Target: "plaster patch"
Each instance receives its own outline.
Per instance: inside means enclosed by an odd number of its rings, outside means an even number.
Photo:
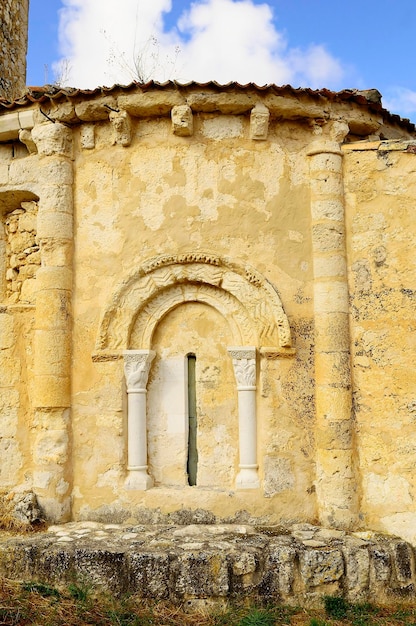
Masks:
[[[206,138],[218,141],[223,139],[241,137],[243,134],[243,119],[239,117],[222,115],[214,118],[205,119],[202,124],[202,133]]]
[[[270,497],[287,490],[293,490],[295,483],[295,478],[292,469],[290,459],[268,456],[265,459],[264,497]]]
[[[392,533],[397,535],[408,541],[414,545],[416,545],[416,513],[412,512],[404,512],[402,513],[397,513],[382,517],[381,522],[383,527],[388,533]]]
[[[392,475],[384,476],[373,473],[369,473],[365,478],[364,483],[364,487],[367,500],[370,504],[387,508],[405,507],[413,503],[409,492],[410,488],[409,482],[403,476]]]

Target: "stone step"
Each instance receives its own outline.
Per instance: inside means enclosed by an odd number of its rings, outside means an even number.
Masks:
[[[260,600],[310,606],[319,605],[323,595],[341,595],[353,602],[373,601],[383,603],[397,602],[398,598],[415,598],[415,555],[411,545],[398,538],[368,532],[354,533],[326,529],[308,524],[298,524],[286,529],[275,527],[257,527],[246,525],[121,525],[92,522],[75,522],[49,528],[45,531],[23,535],[0,534],[0,575],[13,580],[35,580],[61,587],[78,581],[117,595],[133,593],[145,598],[162,599],[191,604],[209,600],[221,601],[230,598],[250,597]]]

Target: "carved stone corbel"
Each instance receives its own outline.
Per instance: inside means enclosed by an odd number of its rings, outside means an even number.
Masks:
[[[130,116],[127,111],[121,110],[123,111],[110,111],[109,118],[111,123],[112,123],[114,135],[113,140],[113,144],[121,145],[124,147],[128,147],[131,143],[132,137],[131,120]]]
[[[250,133],[251,139],[256,140],[266,140],[268,135],[268,131],[270,115],[269,109],[264,105],[262,103],[258,103],[251,111],[250,120]]]
[[[192,109],[187,105],[178,105],[173,107],[171,111],[172,129],[174,134],[180,136],[191,136],[193,133],[193,116]]]
[[[27,129],[20,129],[19,132],[19,141],[25,145],[30,155],[39,153],[36,144],[33,139],[31,131]]]

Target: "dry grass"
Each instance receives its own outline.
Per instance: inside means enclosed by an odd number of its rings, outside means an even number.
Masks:
[[[95,593],[88,585],[76,583],[70,585],[63,591],[42,583],[29,582],[21,583],[0,579],[0,626],[218,626],[274,626],[286,624],[296,626],[416,626],[416,605],[406,605],[390,608],[367,605],[354,605],[345,603],[338,606],[339,613],[335,615],[328,614],[328,607],[317,610],[310,610],[280,606],[229,605],[220,609],[186,610],[186,607],[177,606],[167,602],[145,602],[134,596],[116,599],[108,595]]]
[[[14,496],[16,495],[12,492],[0,492],[0,530],[15,534],[19,534],[28,533],[44,529],[46,525],[38,519],[35,524],[29,524],[31,523],[21,521],[16,518],[14,513],[15,507]]]
[[[18,520],[14,516],[14,503],[13,501],[14,493],[6,493],[0,492],[0,529],[17,533],[26,532],[31,529],[31,526]]]

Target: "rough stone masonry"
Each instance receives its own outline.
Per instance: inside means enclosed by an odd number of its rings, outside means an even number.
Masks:
[[[378,92],[312,90],[273,86],[168,83],[100,88],[86,92],[76,89],[34,88],[19,99],[0,103],[0,490],[15,493],[33,492],[48,522],[119,523],[150,518],[162,524],[176,515],[201,511],[214,524],[292,527],[296,524],[318,524],[335,532],[373,532],[394,535],[385,558],[388,586],[413,589],[413,557],[408,543],[416,546],[416,430],[414,205],[416,198],[416,135],[414,125],[383,109]],[[334,590],[346,583],[348,534],[337,542],[299,547],[292,535],[294,581],[308,589],[327,557]],[[259,552],[248,556],[248,581],[268,579]],[[360,553],[362,580],[372,580],[369,543]],[[228,591],[235,584],[221,558],[217,563]],[[408,555],[405,569],[395,559],[396,543]],[[269,559],[272,539],[261,539],[262,550]],[[176,580],[180,559],[175,556],[171,575]],[[56,538],[52,531],[38,541]]]
[[[207,603],[249,597],[268,602],[283,602],[298,605],[320,606],[322,595],[343,595],[351,602],[376,601],[386,603],[410,599],[414,594],[415,573],[413,549],[405,542],[372,533],[352,533],[325,529],[307,524],[298,524],[284,530],[276,527],[258,528],[247,525],[162,525],[146,526],[134,524],[115,525],[85,522],[53,526],[40,535],[3,539],[0,544],[0,574],[14,579],[39,580],[59,587],[77,580],[86,581],[94,587],[117,595],[131,593],[154,600],[168,600],[195,608]]]
[[[26,88],[26,62],[29,0],[2,0],[0,8],[0,97],[12,100],[23,95]]]

